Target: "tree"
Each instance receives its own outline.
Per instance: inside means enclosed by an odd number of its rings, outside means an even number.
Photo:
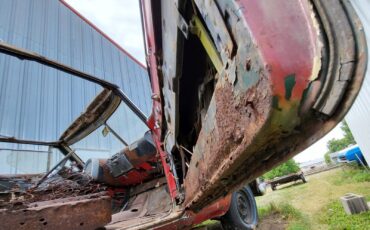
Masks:
[[[334,139],[334,138],[330,140],[329,140],[327,144],[327,146],[329,150],[330,153],[333,153],[341,150],[347,147],[348,145],[345,139],[344,138],[338,139]]]
[[[356,142],[350,130],[346,121],[343,121],[340,128],[344,133],[344,137],[340,139],[334,139],[334,138],[328,141],[327,146],[329,150],[330,153],[333,153],[341,150],[349,146],[349,145],[356,144]]]
[[[286,162],[276,167],[270,171],[263,175],[263,178],[268,179],[273,179],[273,178],[282,176],[287,175],[291,173],[295,173],[299,171],[300,169],[297,163],[292,159],[291,159]]]
[[[330,165],[332,162],[330,156],[330,151],[329,151],[325,153],[324,156],[325,161],[327,165]]]
[[[356,144],[356,142],[352,134],[348,125],[345,120],[342,123],[341,127],[342,131],[346,134],[344,134],[344,138],[346,142],[348,145],[352,144]]]

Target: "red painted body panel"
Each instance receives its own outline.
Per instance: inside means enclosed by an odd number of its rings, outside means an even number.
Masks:
[[[296,99],[301,100],[303,92],[308,86],[313,69],[315,57],[319,57],[321,52],[318,42],[318,36],[316,33],[309,7],[309,2],[300,0],[296,1],[290,1],[276,2],[269,0],[263,0],[257,1],[253,0],[239,1],[239,4],[246,9],[254,9],[242,11],[247,22],[253,37],[262,55],[264,62],[269,66],[272,86],[273,85],[274,94],[279,95],[279,99],[283,99],[286,89],[284,84],[285,79],[288,75],[295,74],[295,85],[292,91],[291,99]]]
[[[199,212],[197,213],[190,211],[187,212],[188,214],[193,216],[193,224],[198,224],[208,219],[222,216],[227,212],[230,206],[231,198],[231,194],[229,194],[229,195],[219,200],[213,204],[206,207]]]
[[[156,144],[161,160],[163,166],[169,189],[171,197],[174,201],[177,195],[177,189],[176,184],[173,173],[170,171],[170,167],[167,162],[168,158],[167,153],[164,151],[162,139],[162,129],[163,119],[161,99],[161,94],[159,80],[158,65],[156,55],[158,52],[158,48],[155,39],[153,23],[152,19],[153,17],[153,13],[151,9],[152,3],[151,1],[142,1],[141,5],[142,9],[141,11],[143,15],[143,22],[145,29],[146,40],[145,40],[147,51],[147,66],[149,74],[151,79],[151,83],[153,103],[153,107],[152,114],[148,123],[151,129],[153,134],[153,138]]]

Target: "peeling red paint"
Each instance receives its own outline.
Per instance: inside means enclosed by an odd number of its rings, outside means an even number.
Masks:
[[[236,85],[232,86],[221,78],[217,84],[206,118],[194,149],[194,153],[185,183],[186,197],[185,202],[187,206],[197,210],[220,194],[213,192],[222,186],[224,191],[228,191],[243,177],[237,169],[243,167],[241,164],[255,161],[256,157],[261,158],[258,151],[278,142],[282,136],[282,132],[289,134],[300,121],[298,117],[298,107],[304,91],[308,86],[314,66],[314,60],[320,50],[317,33],[312,21],[310,7],[307,1],[281,2],[262,0],[264,1],[240,1],[240,10],[244,18],[249,30],[234,28],[234,35],[239,48],[236,54],[237,65],[243,68],[238,68]],[[279,110],[276,110],[273,104],[273,100],[278,104]]]

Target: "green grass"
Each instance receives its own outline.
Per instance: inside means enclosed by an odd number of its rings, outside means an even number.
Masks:
[[[309,220],[298,210],[291,205],[287,203],[279,203],[281,204],[270,203],[268,206],[262,207],[258,209],[258,213],[261,220],[270,215],[274,215],[278,214],[284,220],[288,221],[290,223],[289,224],[286,229],[296,230],[311,229]]]
[[[322,213],[319,219],[320,222],[329,226],[329,229],[348,229],[359,230],[370,229],[370,212],[362,213],[354,215],[347,215],[343,209],[342,205],[341,205],[340,201],[331,201],[322,211]]]
[[[292,183],[285,186],[281,186],[274,192],[269,190],[266,195],[256,198],[260,216],[260,221],[269,216],[279,214],[279,216],[288,222],[287,229],[301,230],[306,229],[370,229],[370,212],[353,215],[347,215],[344,211],[339,199],[347,193],[353,193],[365,196],[368,202],[370,201],[370,173],[363,169],[357,167],[349,166],[324,172],[307,177],[309,183]]]
[[[216,220],[207,220],[193,227],[192,229],[196,229],[198,228],[200,229],[206,226],[213,225],[217,224],[219,222]]]
[[[343,168],[341,175],[334,181],[335,185],[340,185],[348,183],[359,182],[370,182],[370,172],[365,170],[362,168],[356,165],[344,165]]]
[[[353,193],[365,196],[368,203],[370,200],[370,173],[363,169],[355,166],[346,166],[339,168],[309,176],[307,175],[308,183],[291,183],[284,186],[279,186],[276,191],[269,190],[266,195],[256,198],[258,209],[259,217],[261,224],[264,220],[275,220],[274,223],[290,230],[330,229],[337,230],[346,229],[363,230],[370,229],[370,212],[353,215],[347,215],[344,211],[339,198],[347,193]],[[196,227],[210,226],[218,221],[206,221]]]

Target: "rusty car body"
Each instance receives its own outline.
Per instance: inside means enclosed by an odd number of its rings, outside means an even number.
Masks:
[[[43,142],[1,136],[0,141],[54,146],[67,156],[60,164],[45,175],[37,175],[35,181],[7,176],[4,180],[13,181],[18,189],[22,183],[28,185],[21,192],[38,192],[37,188],[57,174],[65,180],[72,177],[62,175],[66,161],[74,162],[66,172],[78,174],[78,178],[88,176],[88,188],[100,188],[87,191],[91,199],[79,193],[71,195],[78,197],[68,201],[68,193],[62,198],[29,202],[19,209],[13,208],[21,197],[8,186],[7,195],[13,193],[13,203],[0,211],[0,218],[8,229],[52,228],[87,229],[102,227],[109,229],[187,229],[209,218],[221,218],[227,214],[233,204],[233,192],[240,190],[243,185],[250,184],[253,189],[256,178],[314,143],[341,121],[353,102],[361,86],[366,67],[367,51],[362,25],[348,0],[298,0],[286,1],[264,0],[196,0],[192,1],[178,0],[140,1],[147,56],[147,66],[151,81],[153,108],[151,116],[147,118],[116,85],[31,52],[0,42],[0,51],[9,55],[48,66],[101,86],[101,92],[74,123],[55,142]],[[134,143],[124,143],[128,146],[109,159],[92,159],[84,163],[70,146],[83,139],[99,127],[104,126],[105,132],[120,138],[106,122],[121,103],[125,103],[150,130]],[[76,213],[86,213],[69,221],[56,222],[60,215],[68,219]],[[95,218],[93,225],[86,224],[91,218]],[[244,226],[236,228],[247,229],[256,226]],[[5,223],[7,218],[12,218],[13,222]],[[41,202],[40,211],[34,209]],[[22,212],[31,214],[22,217]],[[113,205],[107,208],[107,201]],[[67,203],[57,199],[67,199]]]

